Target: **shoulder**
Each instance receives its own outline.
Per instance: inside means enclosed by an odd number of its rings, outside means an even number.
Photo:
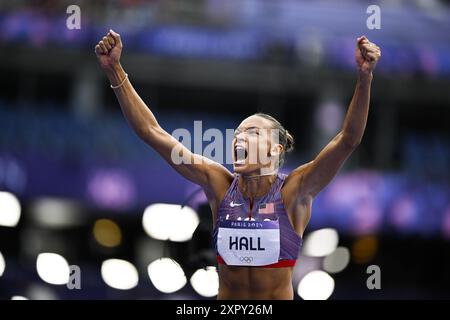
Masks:
[[[312,162],[309,162],[305,164],[298,167],[290,173],[286,175],[282,189],[283,198],[288,199],[297,200],[295,201],[301,200],[304,198],[309,198],[305,190],[302,186],[304,181],[305,176],[308,171],[310,167]]]
[[[219,204],[223,198],[233,182],[235,178],[233,174],[227,169],[223,166],[217,163],[212,163],[209,167],[207,171],[208,182],[206,187],[204,188],[208,198],[213,199]]]
[[[306,174],[310,169],[313,162],[313,161],[306,163],[298,167],[288,174],[286,178],[285,179],[285,186],[295,187],[296,188],[300,188]]]
[[[234,175],[224,166],[219,163],[216,162],[208,159],[206,163],[206,173],[208,178],[208,182],[210,185],[217,184],[217,183],[222,184],[224,183],[229,185],[234,179]]]

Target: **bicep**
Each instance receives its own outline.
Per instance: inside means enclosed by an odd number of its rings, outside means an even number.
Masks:
[[[302,193],[310,195],[314,197],[327,185],[331,182],[352,152],[354,150],[354,146],[346,142],[341,131],[339,134],[335,136],[333,140],[329,143],[321,151],[314,160],[298,168],[299,186]]]

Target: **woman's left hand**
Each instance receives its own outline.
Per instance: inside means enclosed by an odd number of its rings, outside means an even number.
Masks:
[[[372,74],[372,73],[375,68],[377,63],[381,56],[381,51],[379,47],[375,44],[369,41],[366,36],[362,36],[357,39],[357,44],[355,54],[356,61],[359,73],[364,75],[368,75]]]

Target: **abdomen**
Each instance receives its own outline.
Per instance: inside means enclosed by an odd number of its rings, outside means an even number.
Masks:
[[[242,267],[230,266],[219,264],[219,293],[217,299],[253,299],[251,300],[262,299],[267,300],[278,299],[293,300],[292,272],[292,268],[288,267],[284,268],[272,268]]]

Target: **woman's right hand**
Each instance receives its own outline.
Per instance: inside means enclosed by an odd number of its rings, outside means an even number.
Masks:
[[[103,69],[110,69],[119,64],[122,50],[123,47],[120,35],[112,30],[110,30],[107,35],[103,37],[95,47],[95,52],[100,64]]]

